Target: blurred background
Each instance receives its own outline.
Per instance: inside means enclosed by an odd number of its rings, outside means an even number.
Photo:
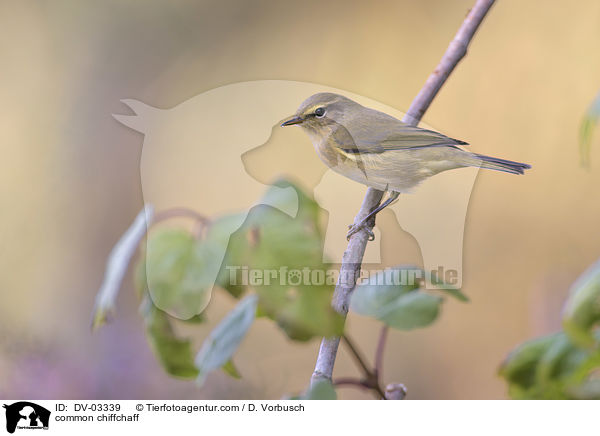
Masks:
[[[161,108],[170,108],[202,92],[231,83],[250,80],[283,79],[318,83],[366,96],[404,112],[447,47],[473,1],[467,0],[282,2],[268,1],[136,1],[125,2],[3,1],[0,5],[2,76],[0,196],[3,204],[0,259],[0,398],[75,399],[263,399],[274,399],[305,388],[314,365],[319,342],[292,343],[269,321],[256,322],[235,358],[243,379],[237,382],[216,371],[200,391],[193,383],[167,377],[148,348],[131,279],[127,276],[115,321],[92,335],[89,318],[109,251],[143,205],[139,160],[144,136],[116,122],[110,114],[126,112],[119,100],[131,97]],[[600,2],[581,0],[575,8],[558,1],[539,3],[501,0],[492,8],[463,60],[427,112],[424,121],[448,135],[468,141],[476,152],[532,163],[533,169],[524,177],[499,177],[494,173],[479,173],[469,206],[465,230],[463,292],[471,298],[469,305],[449,301],[440,320],[428,329],[390,334],[384,368],[384,381],[406,383],[411,399],[505,399],[506,386],[495,373],[504,356],[519,342],[560,329],[560,309],[571,282],[600,255],[600,234],[596,231],[600,207],[593,197],[600,180],[599,138],[594,139],[591,170],[580,168],[577,141],[582,116],[600,87]],[[347,328],[368,356],[373,356],[379,323],[351,314]],[[221,292],[214,298],[208,324],[183,330],[192,334],[199,345],[214,323],[234,305],[234,300]],[[396,227],[382,248],[405,251],[407,261],[419,260],[416,242]],[[349,355],[342,350],[336,365],[336,376],[358,374]],[[283,174],[295,163],[288,155],[272,155]],[[340,398],[369,398],[364,392],[343,388]],[[381,226],[394,222],[391,213],[380,216]]]

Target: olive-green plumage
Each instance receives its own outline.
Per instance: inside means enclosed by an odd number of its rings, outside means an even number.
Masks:
[[[522,174],[529,165],[472,153],[459,148],[466,142],[450,138],[434,131],[412,126],[384,113],[363,106],[343,96],[332,93],[319,93],[310,97],[301,104],[295,115],[282,122],[283,126],[298,124],[308,133],[319,156],[324,163],[335,171],[351,179],[380,190],[396,192],[407,192],[427,178],[443,171],[463,167],[478,167],[497,170],[515,174]]]

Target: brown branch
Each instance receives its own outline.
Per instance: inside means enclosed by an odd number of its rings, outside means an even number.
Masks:
[[[182,207],[177,207],[175,208],[167,209],[155,214],[154,223],[178,217],[188,217],[193,219],[205,225],[209,224],[210,220],[204,216],[195,211],[194,210]]]
[[[332,384],[337,387],[338,386],[350,386],[357,387],[363,389],[370,389],[370,388],[365,380],[348,377],[342,377],[344,378],[339,378],[334,380]]]
[[[340,378],[334,380],[332,384],[336,387],[353,387],[364,390],[369,390],[376,394],[379,399],[387,399],[388,394],[386,390],[385,394],[380,388],[376,389],[366,380],[362,379],[358,379],[350,377],[346,377]]]
[[[385,399],[385,393],[380,385],[378,377],[375,370],[371,370],[368,366],[365,359],[361,354],[358,348],[353,342],[347,335],[343,335],[342,337],[344,340],[354,358],[363,371],[364,375],[364,379],[361,380],[361,384],[366,387],[374,391],[381,399]]]
[[[407,393],[406,387],[402,384],[390,384],[386,386],[385,395],[385,400],[402,400],[406,397]]]
[[[457,33],[449,46],[437,67],[428,78],[425,84],[413,101],[403,121],[412,125],[417,125],[435,97],[447,79],[461,59],[466,55],[468,47],[473,37],[495,0],[477,0],[473,8],[469,11]]]
[[[442,86],[457,64],[466,54],[468,46],[480,24],[493,4],[495,0],[477,0],[474,6],[468,13],[460,28],[442,58],[440,62],[412,103],[403,121],[416,126]],[[333,308],[343,316],[347,315],[352,291],[356,283],[356,279],[359,275],[362,261],[368,238],[367,232],[361,231],[352,235],[343,256],[339,279],[335,289],[332,301]],[[323,378],[331,380],[340,337],[324,338],[321,343],[314,372],[310,381],[314,382]],[[383,195],[382,191],[368,188],[360,210],[355,218],[354,223],[358,223],[379,205]],[[375,223],[372,219],[368,224],[371,229]]]
[[[365,374],[365,378],[369,378],[372,374],[372,372],[366,363],[365,359],[360,353],[358,349],[353,342],[347,335],[343,335],[342,337],[344,340],[355,360],[361,368]]]
[[[378,380],[381,375],[383,366],[383,358],[385,346],[389,330],[388,326],[384,324],[381,329],[376,352],[375,359],[375,368],[374,372]]]

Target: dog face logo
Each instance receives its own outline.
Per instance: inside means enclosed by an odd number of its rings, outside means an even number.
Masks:
[[[4,405],[6,417],[6,429],[8,433],[14,433],[16,429],[48,429],[50,416],[51,412],[43,407],[31,402],[22,401],[8,405]]]
[[[197,210],[209,217],[241,212],[239,220],[232,222],[228,233],[233,233],[243,224],[245,215],[254,205],[261,204],[276,207],[284,203],[290,207],[281,211],[292,217],[296,216],[298,205],[296,193],[292,188],[271,187],[281,192],[268,198],[288,199],[270,204],[261,200],[268,186],[282,175],[296,182],[315,199],[328,216],[324,237],[323,262],[338,264],[347,245],[346,234],[363,199],[366,186],[349,180],[322,164],[305,134],[298,129],[283,129],[279,127],[283,118],[295,112],[298,106],[307,96],[324,91],[343,94],[362,104],[401,119],[402,113],[379,102],[341,90],[303,82],[264,80],[231,84],[202,93],[172,108],[161,110],[132,99],[122,100],[135,114],[131,115],[112,115],[122,124],[144,134],[140,166],[142,191],[145,203],[154,205],[155,210],[182,207]],[[377,270],[386,265],[410,264],[421,265],[425,271],[433,271],[446,283],[460,287],[462,279],[462,244],[467,209],[478,168],[463,168],[456,171],[446,171],[424,181],[418,189],[418,195],[401,195],[397,203],[391,205],[377,221],[375,240],[368,245],[362,262]],[[379,226],[391,212],[395,215],[397,224],[409,235],[399,242],[389,237],[385,248]],[[186,319],[202,311],[208,303],[208,299],[195,307],[172,308],[157,299],[154,289],[150,288],[150,295],[157,306],[175,317]],[[215,261],[213,274],[215,279],[226,250],[214,254]],[[408,259],[394,246],[415,244]],[[443,275],[445,271],[455,273],[452,281]],[[393,230],[394,223],[388,220],[388,229]]]

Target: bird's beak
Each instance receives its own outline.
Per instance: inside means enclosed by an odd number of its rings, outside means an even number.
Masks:
[[[302,117],[294,115],[295,116],[292,116],[283,121],[281,124],[282,127],[298,124],[302,123],[304,120]]]

